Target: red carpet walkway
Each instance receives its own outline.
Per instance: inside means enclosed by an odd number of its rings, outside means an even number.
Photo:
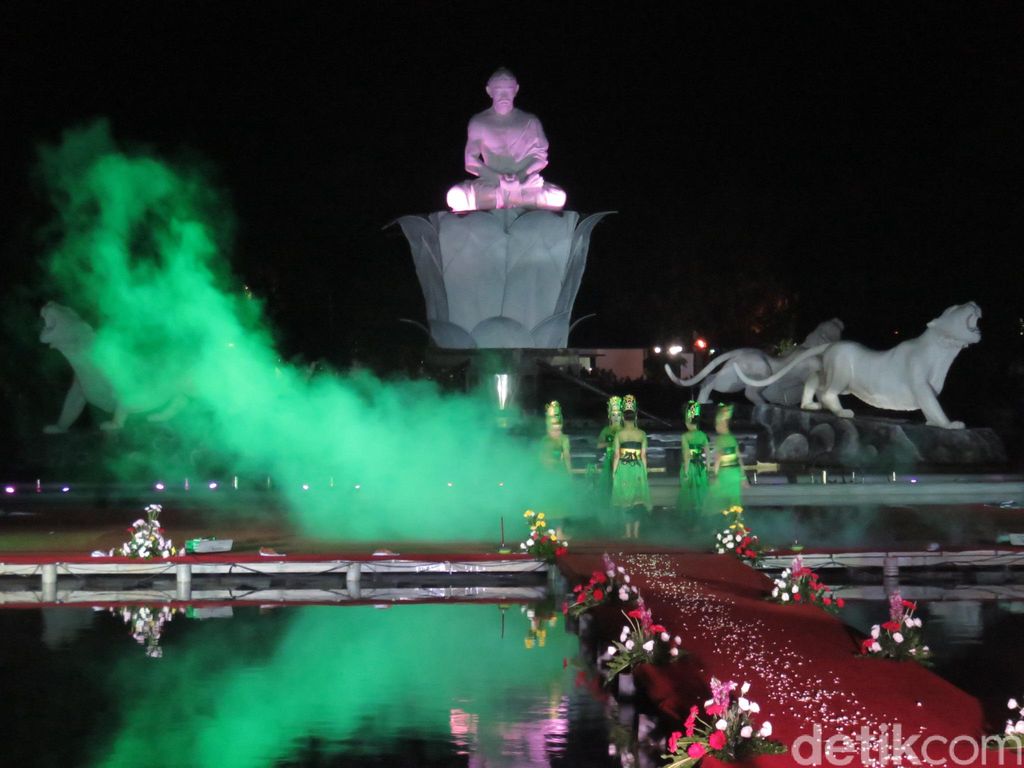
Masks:
[[[856,735],[866,726],[876,748],[881,741],[890,743],[894,725],[900,723],[903,740],[920,733],[917,746],[929,735],[982,737],[982,708],[974,698],[915,663],[857,658],[859,641],[840,619],[812,606],[778,605],[764,599],[771,586],[768,578],[731,557],[715,555],[611,554],[612,558],[630,574],[657,621],[682,637],[689,656],[675,665],[657,668],[645,666],[637,671],[637,679],[661,711],[678,722],[684,720],[691,705],[704,703],[711,677],[751,682],[750,698],[761,705],[761,716],[773,722],[774,738],[788,745],[820,724],[823,742],[834,734]],[[568,555],[559,562],[571,585],[587,579],[602,563],[598,556]],[[760,756],[750,764],[767,767],[809,765],[810,745],[804,746],[798,754]],[[600,632],[616,638],[624,620],[613,607],[602,606],[594,616]],[[817,764],[854,765],[883,763],[850,755],[836,755],[832,764],[822,754]],[[980,765],[982,758],[964,743],[953,753],[964,760],[957,765]],[[947,756],[948,750],[937,740],[929,751],[929,757]],[[998,765],[996,752],[989,754],[987,765]]]

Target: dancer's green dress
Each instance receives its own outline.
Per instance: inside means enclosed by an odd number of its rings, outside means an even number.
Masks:
[[[721,433],[716,436],[715,444],[716,460],[718,467],[717,476],[710,489],[710,499],[714,506],[712,512],[720,512],[732,506],[741,505],[741,490],[744,480],[744,473],[741,465],[739,447],[737,440],[731,433]]]
[[[600,474],[598,480],[598,491],[603,497],[603,501],[607,505],[612,489],[612,468],[614,452],[614,439],[616,435],[623,427],[622,410],[623,398],[618,396],[611,396],[607,403],[608,424],[601,431],[598,436],[596,446],[598,451],[604,451],[600,464]]]
[[[709,443],[708,436],[702,431],[698,429],[682,434],[682,449],[689,457],[688,468],[685,460],[680,467],[680,488],[677,501],[677,509],[684,514],[698,513],[703,510],[708,491],[708,470],[705,450]]]
[[[541,462],[548,470],[571,472],[571,463],[570,442],[568,438],[563,432],[563,421],[561,407],[558,401],[552,401],[545,406],[545,417],[547,433],[541,441],[539,448]]]
[[[614,475],[612,491],[612,504],[615,509],[626,512],[641,507],[647,511],[652,509],[647,470],[642,460],[642,453],[646,448],[647,439],[644,431],[633,428],[624,430],[616,436],[614,445],[619,455],[619,463]],[[643,439],[619,440],[624,432],[631,438],[638,432]]]
[[[569,441],[567,436],[553,437],[550,435],[545,435],[541,442],[540,449],[541,462],[547,469],[555,471],[567,471],[565,455],[569,452]]]
[[[615,436],[621,429],[621,425],[606,425],[601,431],[597,439],[597,445],[605,445],[603,458],[601,462],[599,487],[605,499],[606,503],[612,488],[612,461],[614,453],[613,449]]]

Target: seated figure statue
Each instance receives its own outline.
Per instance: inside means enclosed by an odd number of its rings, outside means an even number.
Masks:
[[[465,169],[475,178],[452,187],[447,194],[448,205],[455,212],[501,208],[537,208],[560,210],[565,206],[566,194],[559,187],[546,183],[539,173],[548,163],[548,143],[538,117],[512,106],[519,87],[514,75],[508,69],[500,68],[488,80],[486,90],[492,101],[491,107],[470,118],[465,155]]]

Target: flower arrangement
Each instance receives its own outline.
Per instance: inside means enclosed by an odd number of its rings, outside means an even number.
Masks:
[[[566,601],[562,607],[563,613],[578,617],[593,608],[616,598],[622,603],[630,606],[638,597],[638,588],[630,583],[630,577],[622,567],[617,567],[607,554],[603,554],[603,570],[595,570],[587,583],[576,585],[572,590],[575,596],[573,602]]]
[[[144,606],[129,607],[125,606],[120,609],[111,609],[111,613],[120,614],[125,624],[129,625],[132,638],[141,645],[145,645],[145,655],[149,658],[161,658],[164,652],[159,643],[165,624],[172,620],[177,610],[166,606],[159,608],[152,608]]]
[[[1019,748],[1024,745],[1024,706],[1021,705],[1016,698],[1010,698],[1007,703],[1008,709],[1016,712],[1015,718],[1007,719],[1003,734],[1004,738],[1003,747],[1009,746]]]
[[[774,579],[774,584],[770,598],[779,603],[810,604],[819,606],[828,612],[835,613],[846,604],[844,600],[823,583],[813,570],[803,565],[802,557],[798,555],[792,562],[791,567],[783,570],[778,578]]]
[[[889,621],[872,627],[870,636],[861,643],[861,655],[899,660],[913,660],[930,667],[931,650],[922,642],[922,620],[914,615],[917,605],[913,602],[903,599],[897,589],[890,594],[889,603]]]
[[[131,537],[118,548],[110,550],[109,556],[119,555],[127,557],[146,558],[159,556],[163,558],[168,558],[178,553],[171,539],[164,539],[164,531],[158,519],[163,507],[158,504],[150,504],[145,509],[146,519],[138,519],[127,530]]]
[[[567,601],[563,604],[563,612],[576,618],[591,609],[603,603],[611,596],[615,586],[609,579],[603,571],[594,571],[588,582],[574,586],[572,590],[575,596],[572,604]]]
[[[536,513],[531,510],[525,510],[524,517],[528,522],[531,531],[526,541],[520,544],[520,548],[530,555],[547,563],[554,563],[557,557],[565,554],[568,549],[568,541],[560,541],[555,530],[549,528],[543,512]]]
[[[684,725],[684,732],[674,731],[668,739],[668,754],[661,756],[668,761],[663,768],[686,768],[694,765],[707,755],[726,761],[744,760],[759,754],[777,754],[785,751],[785,747],[777,742],[769,740],[773,730],[770,721],[764,719],[758,727],[754,718],[760,711],[760,705],[746,697],[751,685],[745,681],[741,686],[732,681],[721,682],[713,677],[710,686],[712,697],[703,703],[705,718],[700,718],[698,706],[692,706]],[[739,695],[733,695],[738,689]]]
[[[681,646],[682,642],[679,636],[672,637],[664,626],[654,623],[650,611],[644,604],[642,598],[637,598],[637,608],[623,614],[627,620],[617,641],[608,647],[607,678],[606,683],[611,681],[618,674],[632,670],[639,663],[663,664],[676,661],[682,655]]]
[[[743,562],[755,567],[761,560],[761,546],[758,538],[743,521],[743,507],[735,505],[722,511],[723,516],[732,516],[732,520],[723,531],[716,534],[715,550],[719,554],[731,553]]]

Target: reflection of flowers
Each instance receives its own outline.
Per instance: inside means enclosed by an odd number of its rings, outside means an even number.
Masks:
[[[559,541],[555,530],[546,528],[548,524],[543,512],[536,513],[531,510],[525,510],[524,515],[530,527],[528,539],[520,544],[520,548],[532,556],[550,564],[554,563],[557,557],[566,554],[568,547],[567,541]]]
[[[605,706],[605,714],[608,743],[608,756],[618,756],[621,765],[627,766],[636,765],[640,751],[638,732],[629,716],[629,709],[625,710],[614,698],[609,698]]]
[[[896,590],[890,594],[890,621],[872,627],[870,636],[861,643],[861,654],[868,656],[901,660],[913,660],[930,667],[931,650],[922,641],[922,620],[914,615],[917,605],[913,602],[902,599],[900,592]]]
[[[830,613],[837,613],[839,608],[844,607],[845,602],[823,583],[814,571],[803,565],[802,557],[798,555],[792,562],[791,567],[783,570],[774,581],[771,597],[775,602],[786,604],[810,604],[819,606]]]
[[[707,755],[730,762],[741,760],[760,754],[777,754],[786,751],[784,746],[768,738],[772,733],[771,721],[763,720],[758,728],[754,716],[760,713],[760,706],[747,697],[750,687],[749,683],[738,684],[731,680],[723,682],[711,677],[711,698],[704,702],[705,719],[700,718],[698,706],[692,706],[684,725],[685,732],[674,731],[668,739],[668,753],[662,756],[669,761],[663,768],[687,768],[694,765]]]
[[[529,626],[524,642],[524,648],[545,647],[548,629],[556,626],[558,621],[557,615],[553,609],[553,604],[549,601],[544,601],[527,606],[523,605],[521,609],[529,621]]]
[[[125,624],[129,625],[131,634],[138,644],[145,645],[145,655],[150,658],[162,658],[163,650],[159,644],[165,623],[171,621],[179,609],[175,609],[165,606],[154,608],[144,606],[130,607],[126,606],[119,609],[111,609],[111,613],[120,614]]]
[[[145,509],[147,519],[137,519],[127,531],[132,536],[118,548],[110,550],[110,556],[119,555],[127,557],[145,558],[156,557],[168,558],[177,553],[172,540],[164,537],[164,531],[159,522],[159,515],[162,510],[161,504],[150,504]]]

